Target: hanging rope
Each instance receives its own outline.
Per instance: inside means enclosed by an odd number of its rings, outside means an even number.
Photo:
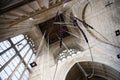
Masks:
[[[60,24],[59,30],[60,28],[59,32],[60,30],[59,34],[60,38],[60,48],[62,48],[62,44],[63,36],[62,25]],[[60,20],[61,23],[62,19],[61,21],[61,15],[58,15],[58,16]]]
[[[93,60],[94,62],[92,53],[89,42],[86,35],[85,34],[81,28],[78,24],[77,21],[81,22],[81,23],[86,26],[83,27],[88,28],[89,28],[93,30],[103,37],[106,41],[110,41],[100,33],[95,29],[84,21],[83,21],[78,18],[74,16],[72,16],[73,18],[73,26],[78,28],[79,30],[82,34],[89,48],[90,53],[92,62],[92,73],[86,77],[88,78],[88,79],[93,77],[94,75],[94,65]],[[60,48],[62,44],[62,40],[60,35]],[[89,0],[87,0],[87,1],[88,1]],[[70,17],[71,17],[71,16],[70,15]],[[60,20],[60,22],[61,22],[61,21]],[[60,31],[61,33],[61,30]]]
[[[86,35],[85,34],[79,25],[78,26],[77,20],[73,20],[73,23],[74,27],[77,27],[84,37],[85,40],[89,48],[90,53],[92,62],[92,68],[93,66],[92,71],[92,73],[86,77],[88,78],[92,78],[94,74],[94,68],[93,57],[89,43],[89,42]]]
[[[91,26],[85,22],[74,16],[71,16],[74,18],[78,21],[82,23],[82,24],[86,26],[83,27],[88,28],[89,28],[93,30],[97,33],[102,37],[103,37],[103,39],[107,40],[105,41],[101,41],[107,44],[111,45],[115,47],[120,48],[119,46],[115,46],[117,45],[111,43],[108,39],[95,29]],[[107,41],[107,42],[106,43],[106,41]]]

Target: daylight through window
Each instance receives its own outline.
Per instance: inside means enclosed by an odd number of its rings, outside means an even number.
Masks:
[[[31,67],[30,64],[31,63],[35,60],[36,57],[35,54],[36,51],[34,47],[34,42],[29,38],[27,37],[29,36],[21,34],[12,38],[10,38],[4,41],[0,42],[0,78],[1,78],[0,80],[28,80],[29,75]]]

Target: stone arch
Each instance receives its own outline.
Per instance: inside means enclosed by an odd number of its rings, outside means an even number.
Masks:
[[[119,75],[118,74],[120,73],[109,66],[106,65],[101,63],[95,62],[94,63],[95,67],[94,70],[95,68],[94,77],[93,75],[92,79],[96,79],[97,80],[97,78],[102,78],[99,80],[108,80],[106,79],[112,80],[116,80],[120,79]],[[78,67],[76,63],[75,63],[69,71],[66,77],[66,80],[68,80],[70,74],[73,74],[73,76],[71,75],[70,77],[74,79],[76,78],[76,80],[77,80],[78,77],[78,80],[86,80],[84,76],[80,76],[83,74],[79,67]],[[92,70],[92,66],[91,62],[79,62],[79,63],[82,67],[88,74],[89,71],[89,74]],[[74,72],[76,70],[76,73]],[[81,73],[78,72],[81,71]],[[71,70],[75,70],[73,71]]]
[[[78,55],[75,57],[69,58],[69,59],[65,61],[60,64],[58,64],[58,68],[57,73],[55,79],[56,80],[65,80],[67,74],[74,64],[78,62],[87,62],[91,61],[88,55],[88,51],[83,52],[82,54]],[[97,55],[98,56],[94,56],[94,62],[102,64],[109,66],[112,66],[110,67],[114,69],[114,70],[119,72],[117,75],[118,75],[117,78],[119,76],[120,72],[119,65],[120,66],[119,62],[114,61],[113,58],[112,59],[110,55],[106,55],[106,53],[103,53],[98,51],[96,51],[100,53],[95,54],[97,53],[93,53],[93,55]],[[80,55],[84,54],[83,55],[83,56]],[[111,71],[110,69],[109,71]],[[109,60],[110,59],[112,60]]]

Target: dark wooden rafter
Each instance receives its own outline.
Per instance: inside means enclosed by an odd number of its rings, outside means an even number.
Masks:
[[[34,0],[22,0],[22,1],[12,5],[3,9],[0,9],[0,15],[14,9],[24,5],[33,1],[36,1]]]

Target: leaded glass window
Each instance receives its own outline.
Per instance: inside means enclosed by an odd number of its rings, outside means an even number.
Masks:
[[[29,75],[31,67],[30,64],[31,63],[35,60],[36,56],[35,55],[36,49],[33,47],[35,46],[33,41],[26,35],[20,34],[20,35],[10,38],[4,41],[0,42],[0,80],[2,79],[3,80],[28,80]]]
[[[61,62],[67,59],[72,57],[73,56],[77,55],[77,54],[81,53],[79,50],[75,49],[70,49],[66,50],[62,51],[63,52],[59,54],[57,58],[57,61],[60,62]]]

